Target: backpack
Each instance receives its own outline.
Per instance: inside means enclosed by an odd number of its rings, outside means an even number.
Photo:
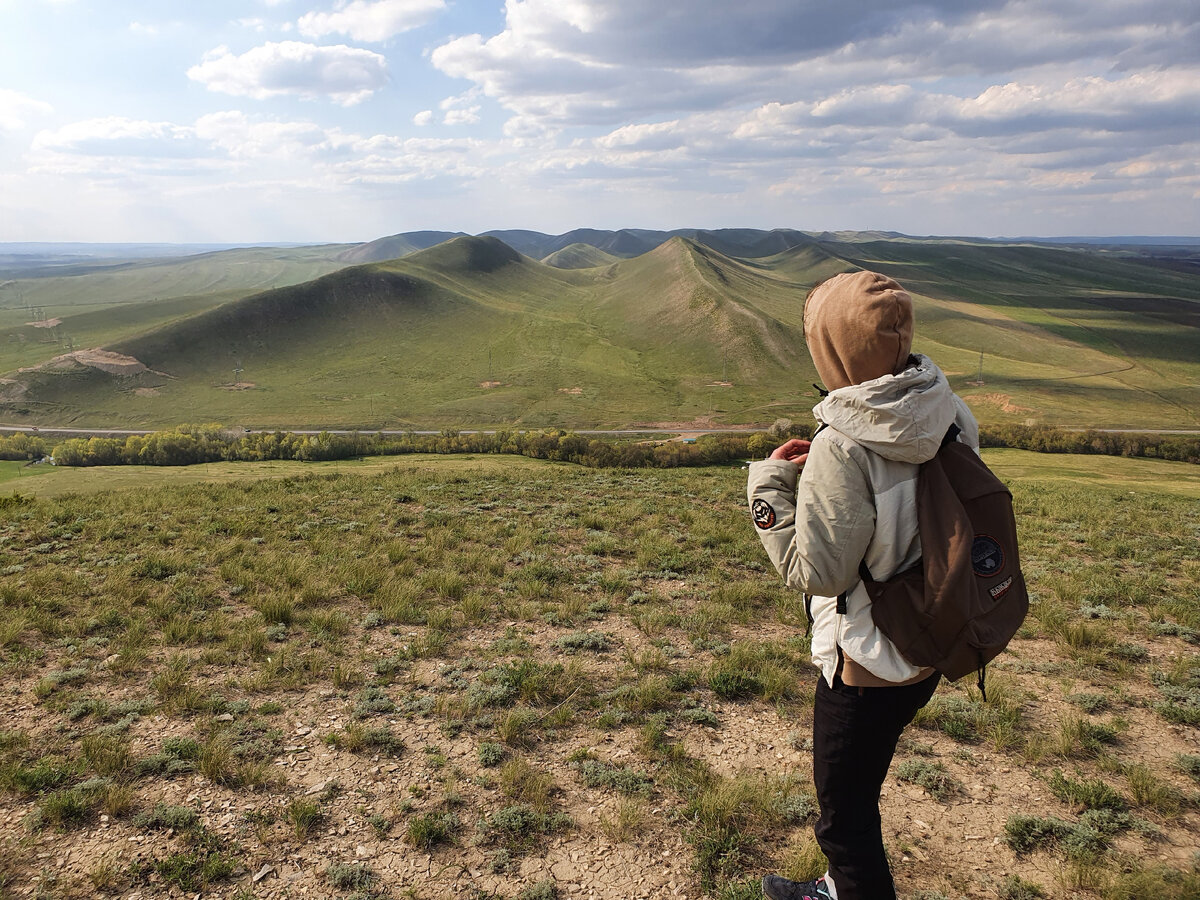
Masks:
[[[956,440],[960,428],[952,424],[935,456],[920,466],[917,491],[917,510],[923,557],[916,565],[886,581],[873,581],[864,561],[859,571],[872,602],[871,613],[877,627],[913,666],[932,666],[952,682],[976,670],[981,694],[986,701],[985,683],[986,665],[1003,650],[1023,622],[1028,609],[1028,593],[1020,567],[1012,494],[970,447]]]

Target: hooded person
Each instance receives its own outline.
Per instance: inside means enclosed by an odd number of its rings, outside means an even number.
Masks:
[[[863,564],[881,582],[914,565],[921,557],[916,498],[919,465],[935,456],[952,423],[960,427],[959,440],[978,450],[978,426],[964,402],[954,394],[943,372],[927,357],[912,353],[913,300],[896,281],[877,273],[861,271],[837,275],[813,288],[804,305],[804,336],[827,393],[812,411],[820,426],[812,441],[792,439],[749,468],[747,498],[762,544],[787,586],[803,593],[812,628],[811,655],[820,672],[814,704],[814,780],[821,811],[814,833],[830,864],[824,877],[803,884],[769,874],[763,881],[763,893],[772,900],[893,900],[896,896],[882,841],[879,794],[901,732],[932,696],[940,676],[910,664],[872,622],[870,599],[858,573]]]

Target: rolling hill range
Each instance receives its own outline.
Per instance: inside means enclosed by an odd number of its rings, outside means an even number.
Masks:
[[[962,240],[922,240],[891,235],[729,229],[683,233],[578,231],[554,237],[527,231],[473,237],[421,231],[360,245],[213,254],[170,276],[175,287],[148,299],[131,291],[129,303],[112,304],[113,282],[146,278],[153,265],[58,280],[67,300],[43,301],[95,353],[66,352],[70,347],[8,339],[0,418],[9,423],[149,427],[204,420],[256,426],[462,427],[495,425],[587,427],[664,423],[767,423],[784,416],[804,421],[815,398],[813,371],[801,337],[802,300],[810,285],[837,272],[864,266],[894,275],[915,295],[919,349],[935,357],[982,420],[1104,427],[1194,428],[1200,426],[1200,274],[1185,257],[1159,260],[1136,253]],[[55,279],[40,279],[39,298],[52,298]],[[220,277],[221,258],[245,265]],[[216,280],[208,292],[200,282],[204,273]],[[403,255],[365,262],[377,253]]]
[[[304,282],[348,264],[337,257],[353,248],[353,244],[288,248],[247,248],[201,253],[181,257],[134,260],[96,260],[68,266],[27,265],[25,276],[0,281],[0,373],[40,364],[72,348],[103,346],[126,335],[180,319],[265,289]]]

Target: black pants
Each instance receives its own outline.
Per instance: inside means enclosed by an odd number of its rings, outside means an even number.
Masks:
[[[935,673],[925,680],[902,687],[857,688],[844,685],[837,675],[831,689],[822,677],[818,680],[814,708],[814,778],[821,814],[815,829],[816,839],[829,861],[829,870],[840,900],[895,900],[896,896],[883,845],[879,807],[879,794],[902,731],[934,694],[940,676]]]

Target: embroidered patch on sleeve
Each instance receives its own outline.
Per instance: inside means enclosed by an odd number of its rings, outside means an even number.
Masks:
[[[761,529],[767,529],[773,526],[776,521],[776,515],[774,510],[771,505],[762,499],[756,499],[752,505],[752,513],[754,521],[757,527]]]

